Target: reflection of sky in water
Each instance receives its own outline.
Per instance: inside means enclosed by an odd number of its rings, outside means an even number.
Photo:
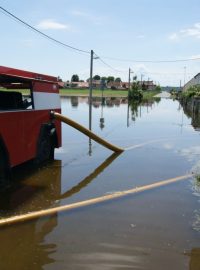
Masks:
[[[193,147],[185,148],[184,148],[180,150],[180,154],[184,157],[191,163],[193,164],[192,168],[191,170],[196,174],[200,174],[200,146],[191,146]]]
[[[191,120],[186,117],[179,108],[178,102],[174,102],[167,100],[162,100],[159,104],[155,103],[150,106],[144,105],[138,107],[138,115],[135,121],[132,120],[132,116],[131,105],[129,108],[129,114],[127,112],[127,104],[120,104],[120,106],[106,107],[92,108],[92,130],[101,136],[124,147],[130,146],[130,142],[144,142],[147,140],[153,140],[163,138],[167,138],[169,139],[175,136],[180,137],[180,133],[183,137],[186,135],[193,134],[193,129],[190,124]],[[76,109],[72,107],[69,99],[63,99],[62,108],[62,113],[77,121],[87,127],[88,125],[88,108],[87,99],[83,99]],[[73,133],[73,140],[78,142],[79,138],[83,141],[83,137],[78,133],[75,134],[70,128],[63,126],[63,128],[69,135]],[[101,130],[100,126],[100,118],[102,118],[102,109],[105,127]],[[128,114],[129,116],[129,120],[127,120]],[[128,128],[127,126],[127,122],[129,122]]]

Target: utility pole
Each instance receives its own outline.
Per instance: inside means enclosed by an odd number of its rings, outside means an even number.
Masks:
[[[130,88],[130,77],[131,69],[129,68],[128,82],[128,96],[129,98]]]
[[[142,84],[143,76],[145,75],[141,74],[141,90],[142,88]]]
[[[93,82],[93,59],[94,53],[92,49],[91,51],[90,67],[90,80],[89,95],[89,130],[91,130],[92,126],[92,98]]]
[[[128,94],[129,94],[129,92],[131,88],[131,77],[130,76],[131,76],[131,73],[133,73],[133,71],[131,71],[131,68],[129,68],[129,75],[128,75]],[[129,96],[129,95],[128,95]]]
[[[130,77],[131,69],[129,67],[129,71],[128,82],[128,88],[130,91],[130,79],[131,81]]]
[[[92,128],[92,98],[93,82],[93,57],[94,53],[92,49],[91,51],[90,68],[90,76],[89,93],[89,130],[93,129]],[[92,154],[92,142],[90,137],[89,139],[89,151],[88,153],[90,157]]]

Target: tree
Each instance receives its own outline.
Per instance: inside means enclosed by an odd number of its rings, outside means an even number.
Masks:
[[[113,82],[115,78],[112,76],[108,76],[107,78],[107,82]]]
[[[102,78],[98,75],[95,75],[93,78],[93,80],[100,80]]]
[[[104,76],[102,77],[101,78],[102,81],[107,81],[107,77]]]
[[[140,82],[137,81],[133,82],[132,87],[132,88],[129,92],[128,96],[129,100],[131,100],[139,102],[142,100],[143,96],[142,89],[141,91],[139,83]]]
[[[58,76],[57,79],[59,82],[62,82],[62,80],[60,76]]]
[[[73,74],[75,75],[72,75],[71,80],[71,82],[79,82],[79,76],[77,74]]]
[[[119,77],[118,76],[115,80],[115,82],[121,82],[121,78]]]
[[[161,92],[161,89],[160,85],[156,85],[155,90]],[[173,88],[172,90],[174,90]]]
[[[142,90],[145,91],[146,91],[148,87],[143,81],[142,86]]]

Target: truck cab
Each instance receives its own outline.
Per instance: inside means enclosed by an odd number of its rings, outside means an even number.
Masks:
[[[56,77],[26,71],[2,66],[0,66],[0,187],[4,188],[9,184],[11,176],[12,168],[33,159],[38,164],[50,159],[54,159],[54,149],[61,146],[61,124],[59,121],[51,119],[51,110],[61,113],[61,105],[60,101],[58,81]]]

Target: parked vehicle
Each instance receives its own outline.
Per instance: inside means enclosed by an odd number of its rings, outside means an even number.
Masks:
[[[61,146],[61,122],[51,118],[50,112],[53,110],[59,113],[61,112],[61,105],[60,101],[58,81],[56,77],[36,73],[0,66],[0,187],[5,187],[9,185],[11,177],[12,168],[25,162],[34,159],[37,164],[49,159],[54,159],[54,149]],[[26,89],[26,97],[19,92],[18,89]]]

